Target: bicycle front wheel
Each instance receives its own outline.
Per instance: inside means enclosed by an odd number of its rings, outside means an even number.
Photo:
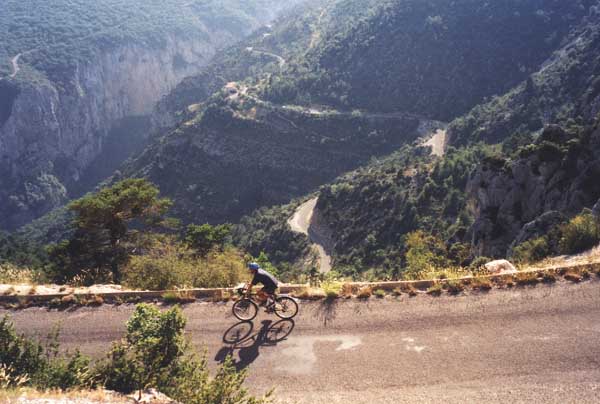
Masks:
[[[233,315],[238,319],[242,321],[249,321],[255,318],[258,312],[258,306],[254,302],[249,299],[242,299],[234,303],[232,310]]]
[[[279,317],[283,319],[290,319],[296,316],[298,312],[298,306],[297,302],[293,299],[287,296],[284,296],[276,298],[275,309],[274,307],[275,314]]]

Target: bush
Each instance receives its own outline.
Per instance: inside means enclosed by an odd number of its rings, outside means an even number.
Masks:
[[[368,286],[366,286],[359,289],[357,294],[357,298],[362,299],[367,299],[371,297],[373,293],[372,288]]]
[[[562,236],[559,243],[559,248],[562,254],[576,254],[591,248],[600,243],[600,226],[597,219],[589,212],[585,212],[575,217],[561,227]]]
[[[9,320],[7,316],[0,321],[0,367],[4,371],[3,383],[11,387],[17,387],[24,385],[42,389],[49,389],[56,388],[65,390],[75,387],[90,387],[94,385],[94,378],[89,366],[90,360],[77,352],[65,357],[60,357],[58,346],[58,329],[51,333],[45,347],[39,342],[21,335],[17,335],[13,324]]]
[[[244,404],[258,404],[266,401],[251,396],[243,386],[246,375],[245,371],[237,373],[231,358],[227,358],[224,364],[218,369],[215,377],[211,379],[208,367],[208,363],[205,357],[199,357],[193,352],[189,343],[184,339],[185,318],[178,307],[162,312],[152,305],[139,304],[127,325],[127,332],[124,340],[114,345],[106,361],[99,368],[102,379],[106,381],[106,388],[126,393],[150,387],[155,388],[182,403],[206,404],[219,403]]]
[[[0,264],[0,283],[7,284],[14,284],[18,283],[27,284],[33,284],[38,283],[43,280],[42,276],[39,272],[26,268],[21,268],[9,263]]]
[[[539,238],[533,239],[520,244],[513,249],[513,257],[514,261],[522,263],[531,263],[538,262],[546,258],[552,254],[552,252],[547,237],[540,237]]]
[[[178,242],[172,236],[156,235],[148,246],[146,254],[132,257],[123,271],[124,284],[131,288],[155,290],[162,290],[189,287],[230,287],[241,281],[247,277],[243,255],[231,247],[226,247],[222,252],[214,250],[210,252],[204,257],[197,256],[192,249],[183,244]]]
[[[464,292],[464,286],[461,281],[456,280],[452,280],[447,283],[446,287],[449,294],[455,295],[460,294],[463,290]]]
[[[183,404],[211,404],[218,403],[241,404],[264,404],[270,395],[260,398],[252,397],[243,386],[246,375],[245,371],[237,372],[231,358],[227,358],[224,364],[218,369],[215,377],[211,377],[208,368],[208,362],[205,357],[197,357],[184,337],[185,319],[178,307],[162,312],[152,305],[140,304],[127,324],[127,331],[124,340],[114,344],[107,358],[96,367],[91,367],[89,359],[79,353],[59,358],[58,332],[53,332],[45,346],[36,341],[16,334],[13,324],[6,317],[0,321],[0,389],[29,386],[42,390],[55,389],[90,388],[99,386],[102,380],[104,387],[123,393],[128,393],[145,388],[155,388]]]
[[[384,290],[380,289],[376,289],[372,294],[378,298],[384,298],[386,294],[386,292]]]
[[[427,290],[427,294],[434,296],[440,296],[443,290],[442,285],[439,283],[435,283]]]

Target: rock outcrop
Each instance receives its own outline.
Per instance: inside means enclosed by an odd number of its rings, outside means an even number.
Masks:
[[[555,127],[550,127],[541,135],[536,144],[525,151],[514,161],[489,158],[483,162],[472,176],[468,185],[468,194],[474,202],[473,211],[476,220],[471,230],[473,246],[477,255],[488,256],[505,256],[510,245],[541,234],[559,221],[561,216],[553,210],[568,216],[579,213],[584,208],[592,208],[600,196],[600,128],[589,132],[580,137],[567,140],[554,136],[558,133],[567,136]]]

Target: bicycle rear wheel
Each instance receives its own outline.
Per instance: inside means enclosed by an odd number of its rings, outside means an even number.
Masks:
[[[298,306],[297,302],[293,299],[286,296],[276,297],[275,301],[276,301],[274,309],[276,315],[283,319],[290,319],[296,316],[298,312]]]
[[[232,308],[232,312],[235,317],[242,321],[249,321],[255,318],[258,312],[258,306],[254,302],[249,299],[242,299],[236,302],[235,302]]]

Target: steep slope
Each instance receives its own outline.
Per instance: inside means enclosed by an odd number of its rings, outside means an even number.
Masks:
[[[451,123],[448,132],[450,144],[461,145],[476,141],[483,141],[491,143],[500,142],[510,135],[524,135],[538,132],[546,125],[571,119],[581,124],[592,123],[600,110],[600,9],[594,6],[584,21],[568,38],[565,45],[556,50],[540,69],[511,91],[475,108],[467,114]]]
[[[508,92],[451,123],[448,130],[450,144],[444,157],[432,157],[418,144],[345,175],[320,189],[317,209],[334,236],[334,267],[347,274],[356,275],[372,268],[378,277],[398,276],[405,266],[406,236],[412,231],[421,230],[443,242],[436,245],[451,265],[464,265],[477,256],[505,257],[515,241],[522,242],[586,208],[592,208],[600,196],[597,179],[600,174],[597,120],[598,114],[599,41],[600,23],[596,7],[566,39],[565,44],[529,78]],[[277,253],[282,249],[271,241],[269,229],[261,226],[260,215],[270,212],[260,212],[245,220],[244,229],[261,237],[238,237],[241,244],[250,248],[273,245]],[[294,261],[302,257],[291,254],[284,258]],[[477,144],[481,140],[499,145]]]
[[[321,32],[318,44],[290,63],[283,73],[272,78],[265,92],[268,99],[279,102],[330,104],[342,108],[356,108],[374,111],[408,111],[439,120],[449,120],[467,111],[487,97],[507,91],[534,71],[561,42],[566,34],[581,21],[594,1],[500,0],[492,2],[477,0],[460,0],[451,2],[444,0],[387,0],[374,2],[349,1],[337,2],[328,14],[349,16],[332,28]]]
[[[172,89],[185,77],[197,73],[219,49],[234,42],[274,17],[277,11],[293,3],[270,0],[236,1],[193,1],[173,0],[154,2],[104,0],[92,3],[75,0],[62,0],[49,4],[32,1],[5,1],[0,19],[1,57],[4,75],[0,83],[0,228],[13,229],[64,203],[69,196],[71,187],[82,179],[86,169],[102,151],[111,127],[124,117],[148,115],[158,100]]]
[[[186,80],[171,94],[162,100],[155,114],[156,128],[181,125],[164,138],[158,137],[142,155],[122,169],[122,175],[144,175],[164,186],[187,220],[211,221],[234,220],[257,207],[283,202],[310,190],[367,161],[371,156],[389,153],[399,146],[415,139],[418,122],[407,125],[403,119],[410,110],[416,115],[452,117],[486,95],[509,88],[523,78],[544,60],[586,12],[587,1],[553,2],[503,0],[494,4],[465,0],[450,3],[443,1],[343,1],[312,2],[309,8],[299,8],[220,56],[198,76]],[[348,86],[347,102],[340,102],[340,98],[322,96],[334,85]],[[230,104],[244,100],[243,120]],[[339,108],[362,107],[362,111],[339,113]],[[435,111],[441,105],[452,106],[455,110]],[[221,92],[208,102],[209,94],[216,90]],[[463,41],[470,36],[478,38],[476,42]],[[208,108],[207,103],[216,103],[218,108]],[[473,48],[483,56],[473,56]],[[258,111],[251,110],[258,101]],[[386,140],[383,148],[378,139]]]
[[[158,140],[137,158],[124,166],[117,177],[145,176],[161,187],[162,192],[175,200],[174,213],[186,221],[205,221],[213,223],[238,220],[244,215],[262,206],[284,203],[331,180],[341,173],[368,162],[372,156],[386,154],[417,137],[420,120],[416,117],[402,114],[382,114],[342,113],[330,110],[308,110],[289,105],[281,106],[262,101],[245,85],[231,83],[221,92],[212,97],[197,110],[193,118]]]

